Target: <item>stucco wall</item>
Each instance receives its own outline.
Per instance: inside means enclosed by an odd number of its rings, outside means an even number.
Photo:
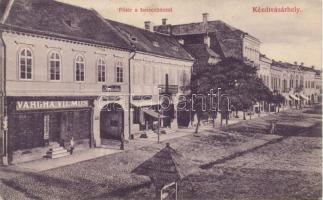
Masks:
[[[259,66],[260,63],[259,58],[260,47],[260,43],[252,38],[247,36],[246,35],[243,39],[243,57],[249,59],[251,61],[253,61],[256,66]]]
[[[56,40],[52,40],[38,37],[34,37],[9,33],[4,33],[3,37],[6,43],[7,49],[7,96],[35,96],[39,95],[46,96],[64,96],[68,95],[72,96],[77,95],[96,95],[102,91],[102,84],[117,84],[121,85],[123,91],[127,91],[127,72],[128,52],[105,48],[102,48],[80,44]],[[26,47],[31,49],[33,53],[33,75],[32,80],[19,80],[18,55],[19,49]],[[60,53],[61,57],[61,81],[50,81],[48,77],[49,68],[48,57],[51,51],[56,51]],[[84,55],[85,59],[85,82],[75,82],[75,72],[74,61],[76,54]],[[105,61],[107,65],[107,75],[105,83],[98,83],[96,79],[96,62],[99,57],[102,57]],[[115,83],[115,59],[121,59],[124,64],[124,83]]]

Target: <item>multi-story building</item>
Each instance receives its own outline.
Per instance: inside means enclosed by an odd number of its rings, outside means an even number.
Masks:
[[[153,32],[150,22],[145,22],[145,29],[139,28],[118,22],[106,20],[111,24],[126,38],[133,44],[136,50],[134,57],[131,61],[130,88],[132,110],[130,116],[131,132],[134,134],[141,131],[145,131],[154,129],[154,123],[156,124],[159,117],[163,116],[162,127],[177,127],[177,103],[181,95],[187,94],[187,87],[190,83],[191,72],[194,59],[182,46],[177,40],[172,37]],[[163,99],[164,96],[167,88],[169,95],[169,99]],[[160,105],[163,101],[167,101],[162,110]],[[158,111],[163,113],[158,116]]]
[[[268,58],[263,54],[261,54],[260,57],[260,64],[258,69],[257,72],[258,75],[266,86],[269,88],[270,88],[271,83],[270,72],[271,68],[272,60]]]
[[[320,70],[316,70],[315,81],[315,93],[316,97],[315,101],[318,103],[321,103],[322,101],[322,79],[321,72]]]
[[[256,38],[247,33],[233,27],[219,20],[209,21],[209,14],[204,12],[202,22],[175,25],[167,24],[166,18],[162,20],[162,25],[153,27],[155,31],[164,34],[169,35],[175,38],[186,47],[185,48],[194,55],[197,61],[194,65],[195,70],[197,67],[198,62],[207,60],[211,64],[218,62],[220,58],[234,57],[245,61],[254,65],[259,66],[259,55],[260,41]],[[203,54],[198,52],[203,52]]]
[[[318,102],[318,98],[314,95],[319,93],[315,87],[315,75],[316,73],[320,74],[320,71],[314,70],[314,67],[307,67],[302,64],[304,63],[298,64],[295,61],[293,64],[286,62],[277,61],[273,60],[270,67],[271,71],[270,72],[270,78],[271,84],[270,82],[269,88],[273,91],[280,93],[284,96],[286,100],[285,104],[291,106],[296,106],[300,105],[313,103]]]
[[[57,148],[65,154],[71,139],[75,140],[75,149],[81,149],[100,146],[110,139],[120,140],[123,147],[123,140],[131,138],[133,125],[140,116],[135,115],[131,108],[139,108],[150,100],[154,102],[159,101],[159,94],[164,92],[167,84],[167,89],[174,98],[184,93],[189,82],[193,59],[181,46],[175,39],[111,21],[105,19],[93,10],[86,9],[50,0],[17,0],[13,1],[2,1],[0,5],[1,14],[0,33],[1,107],[1,153],[4,164],[37,159],[45,155],[48,150]],[[159,113],[149,110],[144,113],[154,118]],[[169,114],[165,112],[159,115],[170,119]],[[171,124],[171,120],[164,120],[165,124]],[[50,156],[59,156],[51,152]]]

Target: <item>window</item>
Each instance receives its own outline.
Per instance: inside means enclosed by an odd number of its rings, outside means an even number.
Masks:
[[[293,88],[294,86],[294,79],[293,81],[294,78],[291,74],[290,76],[290,88]]]
[[[49,79],[52,80],[60,80],[60,68],[61,62],[59,53],[55,52],[53,52],[50,54],[49,61]]]
[[[99,58],[97,62],[97,81],[100,82],[105,82],[106,80],[106,66],[105,62],[103,58]]]
[[[123,63],[121,59],[117,59],[116,62],[116,82],[123,82]]]
[[[155,41],[153,41],[153,46],[158,47],[159,47],[159,43]]]
[[[33,61],[32,52],[31,50],[27,48],[24,48],[20,51],[19,56],[19,74],[20,79],[25,80],[31,80],[32,78],[32,67]]]
[[[132,41],[137,42],[137,38],[132,36],[131,39]]]
[[[85,77],[85,64],[84,57],[80,55],[78,55],[77,57],[76,55],[75,64],[75,80],[78,81],[84,81]]]

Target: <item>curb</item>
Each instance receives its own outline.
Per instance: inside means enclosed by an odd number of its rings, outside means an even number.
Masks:
[[[227,161],[231,160],[235,158],[246,154],[250,152],[254,151],[258,149],[266,146],[272,144],[279,142],[287,138],[287,136],[281,136],[283,137],[276,138],[262,144],[261,145],[252,147],[248,149],[242,151],[236,152],[223,158],[218,159],[214,161],[204,164],[200,165],[199,167],[202,169],[209,169],[213,167],[215,165],[224,163]]]

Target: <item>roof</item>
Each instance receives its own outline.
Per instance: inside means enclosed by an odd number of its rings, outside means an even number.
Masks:
[[[110,20],[106,21],[116,28],[125,38],[131,42],[136,46],[136,50],[140,51],[159,55],[169,57],[180,59],[190,60],[194,59],[183,47],[175,38],[157,33],[126,24]],[[136,41],[132,41],[131,38],[135,38]]]
[[[184,47],[189,53],[200,61],[206,61],[211,57],[219,59],[221,58],[219,54],[216,53],[210,48],[205,44],[191,44],[189,45],[184,45]]]
[[[88,42],[109,46],[127,49],[131,48],[127,42],[123,38],[119,36],[117,32],[109,23],[104,21],[95,11],[51,0],[15,0],[11,8],[8,16],[2,26],[3,28],[10,29],[17,31],[27,32],[37,34],[46,35],[68,39],[75,39],[79,41]]]
[[[154,183],[157,187],[159,186],[163,186],[166,184],[182,179],[190,173],[194,172],[193,165],[190,163],[185,161],[182,155],[175,150],[167,143],[165,147],[158,152],[152,157],[142,163],[131,171],[134,173],[151,177],[154,181]]]
[[[217,44],[219,45],[211,47],[215,52],[225,57],[233,57],[242,59],[242,44],[244,36],[249,34],[231,26],[220,20],[216,20],[214,21],[208,21],[207,26],[204,22],[186,24],[172,25],[166,25],[154,26],[154,30],[165,33],[168,27],[171,26],[170,30],[172,35],[176,36],[180,36],[200,34],[207,34],[215,36]],[[250,36],[254,39],[260,41],[254,37]]]
[[[301,64],[302,65],[296,64],[292,64],[287,62],[277,61],[273,61],[272,66],[275,66],[281,68],[295,70],[305,71],[317,73],[317,70],[311,67],[308,67]]]

